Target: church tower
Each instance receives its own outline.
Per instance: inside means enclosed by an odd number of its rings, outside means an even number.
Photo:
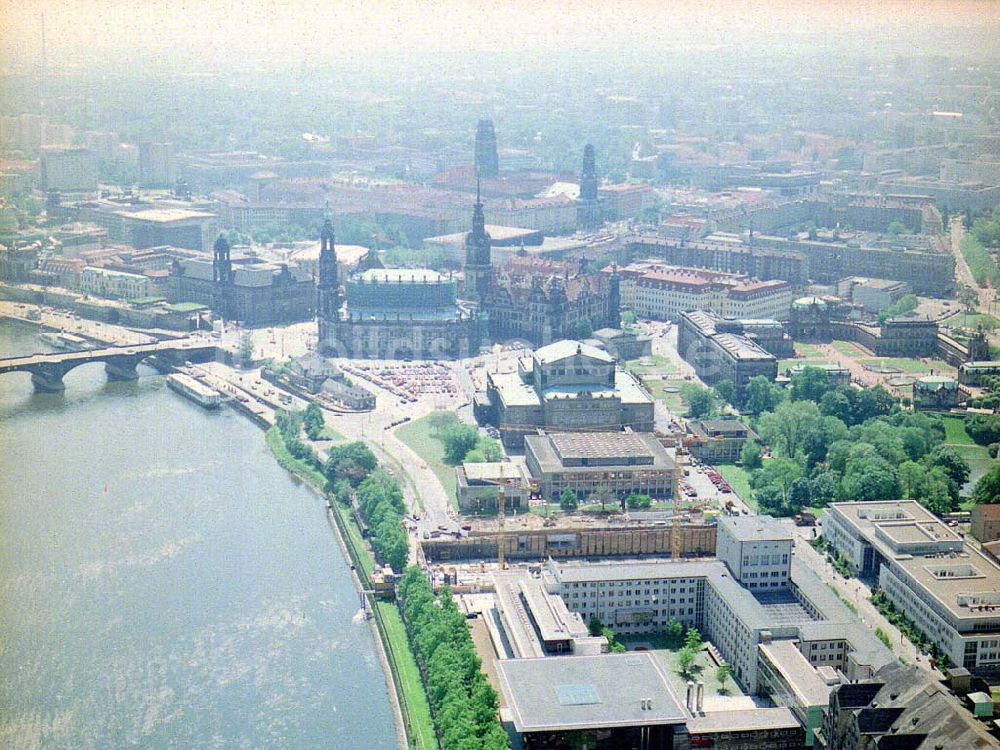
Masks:
[[[464,273],[465,277],[463,295],[466,300],[475,303],[482,308],[486,300],[492,279],[491,238],[485,228],[485,220],[478,182],[477,183],[477,195],[472,222],[472,231],[467,234],[465,242],[465,250]]]
[[[601,224],[601,216],[598,201],[598,181],[595,162],[595,153],[593,145],[587,144],[584,149],[582,167],[580,178],[580,191],[577,206],[577,229],[593,229]]]
[[[317,293],[317,315],[320,347],[330,339],[335,330],[340,304],[339,282],[332,214],[327,203],[324,213],[324,221],[320,235],[320,250],[318,266]]]
[[[492,119],[481,119],[478,123],[475,141],[474,163],[479,176],[488,179],[497,179],[499,175],[499,166],[496,136]]]

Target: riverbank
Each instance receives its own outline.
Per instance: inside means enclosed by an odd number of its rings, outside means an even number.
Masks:
[[[287,451],[277,428],[270,428],[265,437],[269,450],[281,466],[300,479],[327,502],[330,525],[345,558],[351,562],[353,580],[360,596],[364,596],[372,616],[368,621],[382,664],[397,725],[397,738],[401,749],[416,747],[422,750],[435,750],[438,746],[425,690],[397,606],[393,603],[376,601],[370,590],[370,576],[377,565],[352,516],[335,500],[327,496],[324,490],[326,480],[322,473],[302,460],[296,459]]]

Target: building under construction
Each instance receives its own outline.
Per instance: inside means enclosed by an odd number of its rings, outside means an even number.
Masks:
[[[471,560],[492,560],[498,558],[498,539],[502,538],[504,558],[508,560],[539,561],[552,557],[556,559],[610,557],[664,556],[672,554],[674,528],[669,520],[633,521],[630,525],[587,523],[578,518],[566,524],[530,528],[509,523],[503,534],[498,536],[495,520],[479,521],[473,530],[461,538],[443,537],[422,540],[421,547],[428,562]],[[680,541],[679,558],[714,557],[716,549],[716,526],[696,513],[676,526]]]

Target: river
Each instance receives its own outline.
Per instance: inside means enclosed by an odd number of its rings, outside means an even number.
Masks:
[[[322,502],[280,468],[267,452],[260,430],[228,408],[209,414],[166,388],[163,379],[149,371],[136,383],[107,383],[102,364],[82,366],[67,375],[65,395],[34,395],[27,374],[0,376],[0,747],[17,749],[206,748],[383,749],[395,748],[395,733],[383,675],[368,627],[358,616],[359,602],[346,564],[328,526]],[[42,351],[35,328],[0,320],[0,357]]]

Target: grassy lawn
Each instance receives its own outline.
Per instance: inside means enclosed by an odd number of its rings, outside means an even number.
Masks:
[[[321,440],[326,440],[338,442],[342,442],[346,441],[346,437],[342,435],[330,427],[329,426],[325,426],[322,431],[320,437]]]
[[[681,675],[677,662],[677,656],[680,650],[656,649],[651,652],[658,658],[665,667],[665,671],[677,695],[683,697],[686,692],[688,679],[705,682],[705,698],[720,696],[729,697],[744,695],[732,677],[727,680],[724,692],[720,690],[720,685],[716,678],[716,665],[706,650],[699,650],[689,676]]]
[[[860,364],[869,367],[887,367],[895,369],[907,374],[927,374],[933,370],[936,374],[954,375],[956,369],[945,362],[940,360],[931,360],[926,364],[918,359],[902,358],[868,358],[860,360]]]
[[[631,360],[625,363],[626,368],[630,369],[647,370],[653,367],[661,367],[670,364],[670,360],[664,356],[654,354],[644,358]]]
[[[397,438],[413,450],[428,466],[435,474],[445,490],[454,509],[458,509],[455,480],[455,471],[454,467],[447,465],[444,460],[444,447],[442,442],[432,435],[430,414],[400,427],[395,432]]]
[[[864,353],[853,342],[845,341],[832,341],[831,346],[839,352],[845,355],[854,357]]]
[[[687,407],[679,393],[667,393],[664,388],[679,388],[686,383],[690,382],[683,379],[660,379],[647,376],[643,381],[653,398],[664,403],[669,411],[679,416],[687,415]]]
[[[438,745],[429,706],[416,661],[407,639],[406,632],[396,605],[386,602],[377,602],[376,606],[381,617],[390,651],[393,655],[401,688],[410,719],[409,737],[416,742],[415,746],[421,750],[436,750]]]
[[[792,359],[778,360],[778,368],[779,374],[783,374],[789,369],[798,366],[809,366],[831,365],[835,364],[826,360]]]
[[[951,445],[963,445],[974,446],[976,445],[965,429],[965,421],[962,417],[948,416],[943,416],[942,420],[945,430],[945,443]]]
[[[823,354],[819,348],[811,344],[796,342],[794,345],[794,349],[799,358],[816,359],[822,357]]]
[[[971,470],[968,487],[972,485],[995,464],[995,459],[990,458],[986,447],[976,444],[965,430],[965,420],[959,417],[951,416],[941,416],[945,429],[945,444],[952,448],[968,462]],[[962,503],[962,510],[968,510],[967,503]]]
[[[943,321],[942,325],[949,328],[969,328],[974,329],[981,325],[987,330],[992,330],[1000,327],[1000,320],[987,314],[979,313],[967,313],[961,312]]]
[[[758,507],[755,500],[752,499],[752,492],[749,481],[749,474],[741,467],[730,464],[721,464],[713,467],[730,485],[734,491],[754,512],[758,512]]]

